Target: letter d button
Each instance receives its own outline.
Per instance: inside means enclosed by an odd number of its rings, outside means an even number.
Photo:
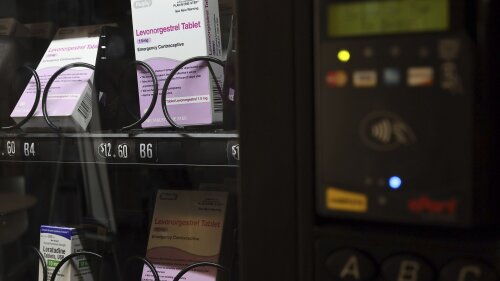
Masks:
[[[421,258],[413,255],[405,254],[403,255],[396,255],[389,258],[382,264],[382,271],[383,279],[387,281],[432,281],[434,278],[434,271],[430,264]]]

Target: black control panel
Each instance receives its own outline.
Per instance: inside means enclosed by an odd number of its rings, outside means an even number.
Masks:
[[[488,134],[484,124],[492,123],[493,111],[482,106],[490,99],[483,85],[484,64],[479,63],[484,44],[470,26],[471,16],[483,8],[473,1],[410,1],[358,1],[325,0],[316,2],[315,66],[316,212],[321,218],[343,218],[379,222],[390,222],[445,226],[470,226],[490,221],[481,212],[494,193],[487,177],[493,178],[481,155],[490,153],[488,145],[482,145]]]
[[[471,166],[473,143],[472,131],[474,108],[473,73],[470,41],[464,36],[448,34],[421,35],[363,39],[348,39],[324,42],[320,46],[320,52],[317,103],[317,146],[318,180],[317,196],[318,212],[325,216],[354,217],[385,221],[465,225],[471,223],[473,170]]]

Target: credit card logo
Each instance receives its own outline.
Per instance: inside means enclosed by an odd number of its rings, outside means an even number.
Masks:
[[[413,87],[421,87],[432,86],[434,82],[434,69],[431,67],[413,67],[408,69],[407,76],[407,80],[408,86]]]
[[[328,87],[333,88],[341,88],[346,86],[348,82],[348,76],[346,72],[344,71],[339,70],[335,71],[328,71],[326,74],[325,81]]]
[[[360,213],[364,213],[368,211],[368,198],[366,194],[349,191],[341,189],[334,187],[328,187],[326,190],[326,205],[327,209],[332,210],[350,212]]]
[[[365,88],[376,87],[378,82],[377,72],[375,71],[370,70],[366,71],[358,71],[354,72],[353,77],[353,83],[354,87],[359,88]]]
[[[401,82],[401,73],[400,69],[396,68],[385,68],[383,74],[384,84],[388,86],[395,86],[400,84]]]

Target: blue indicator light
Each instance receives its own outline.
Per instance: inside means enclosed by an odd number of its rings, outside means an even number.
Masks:
[[[402,185],[402,181],[400,177],[394,176],[392,177],[390,177],[388,182],[390,187],[390,188],[395,189],[399,189]]]

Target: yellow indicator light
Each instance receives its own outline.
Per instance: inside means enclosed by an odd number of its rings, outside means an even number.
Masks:
[[[351,56],[349,51],[345,50],[340,50],[338,53],[337,58],[338,56],[339,61],[343,62],[347,62],[349,61]]]

